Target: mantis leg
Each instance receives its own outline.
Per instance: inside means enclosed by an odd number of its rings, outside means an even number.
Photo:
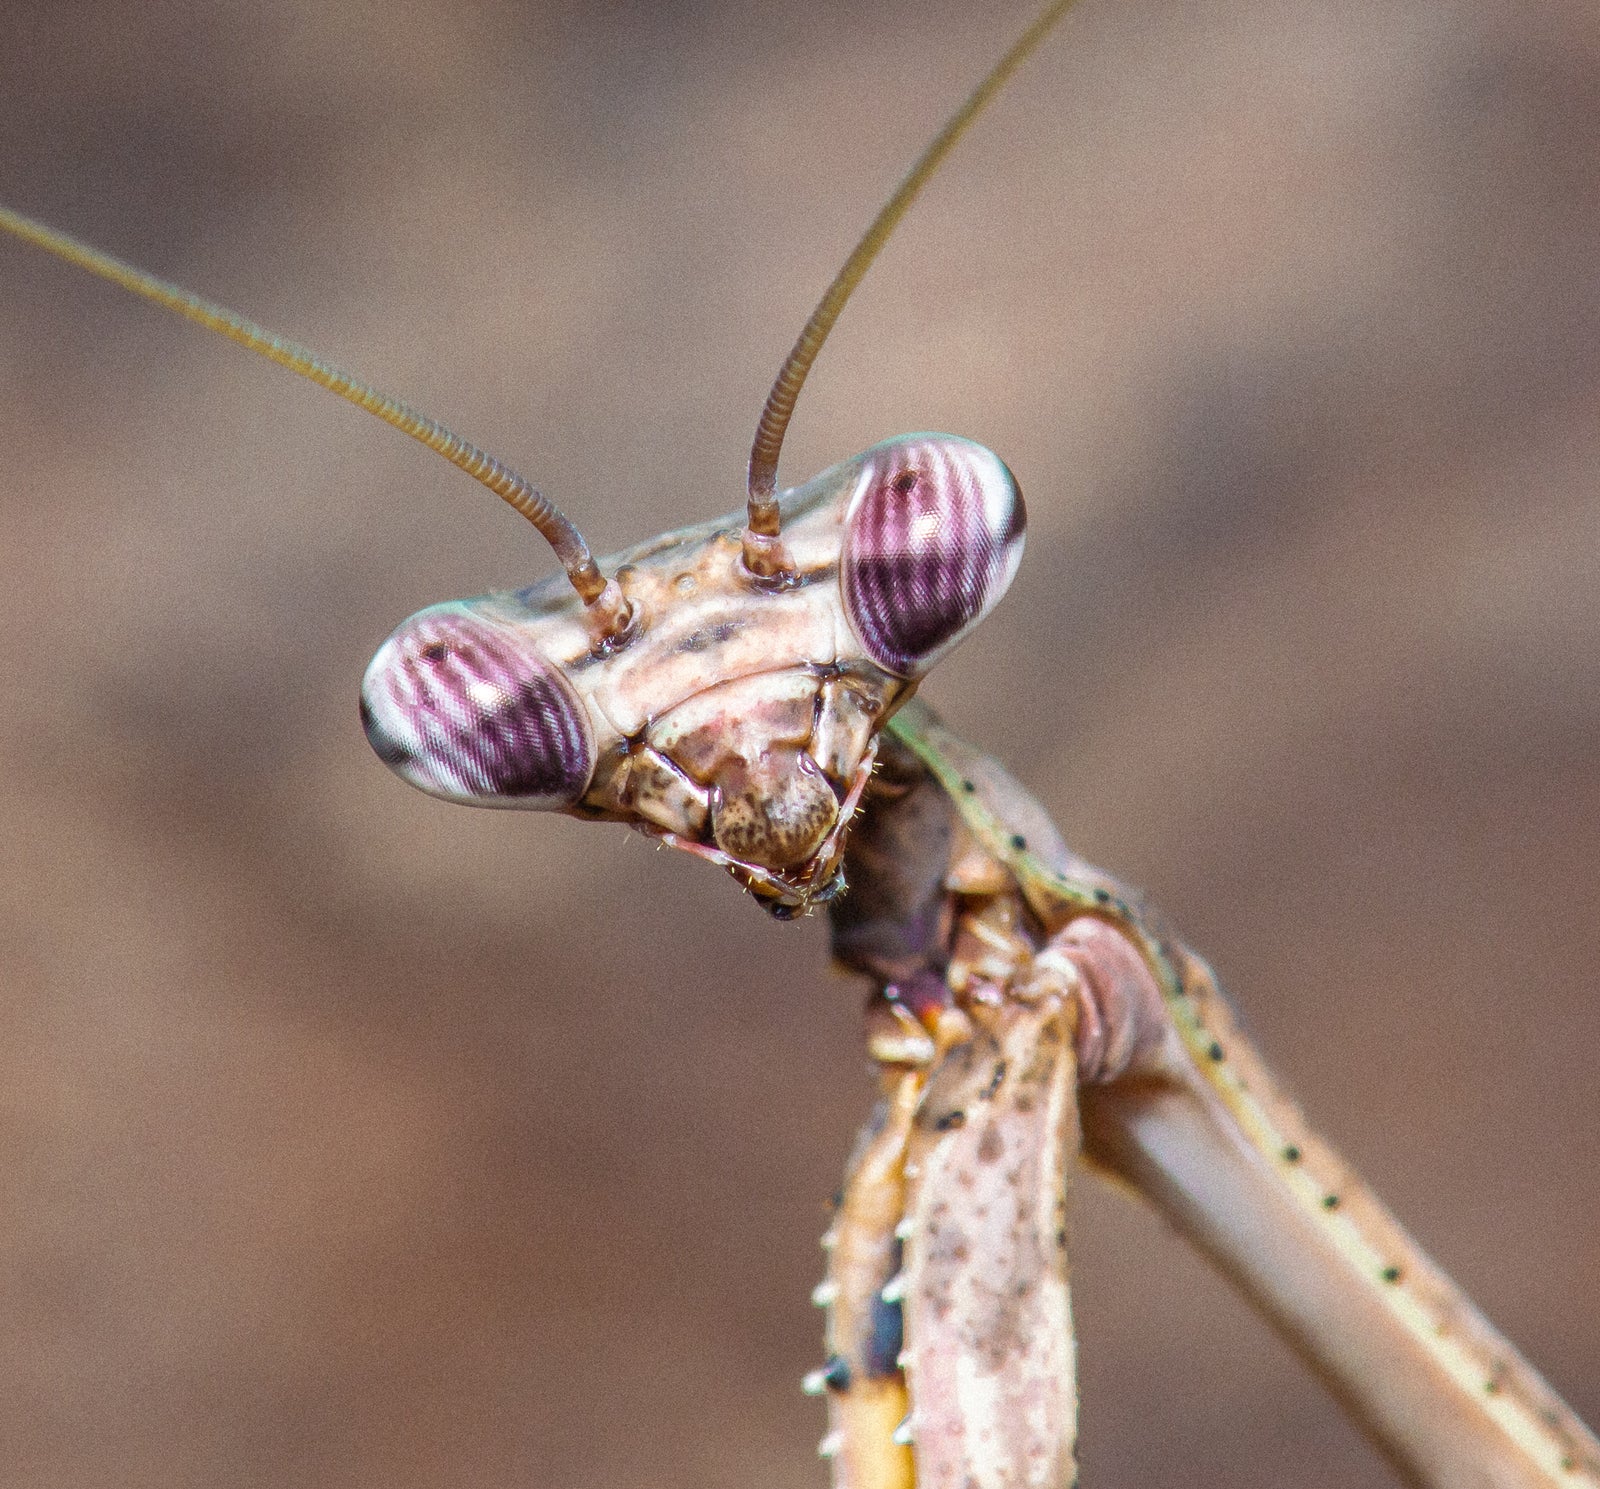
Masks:
[[[1203,964],[1186,957],[1190,996],[1205,1005],[1213,1041],[1200,1064],[1174,1027],[1120,1078],[1081,1091],[1086,1155],[1131,1184],[1255,1303],[1410,1482],[1430,1486],[1571,1486],[1600,1484],[1600,1446],[1545,1382],[1426,1254],[1342,1159],[1308,1130],[1296,1107],[1274,1087],[1259,1057],[1238,1032]],[[1241,1120],[1242,1101],[1249,1103],[1266,1121]],[[1227,1088],[1207,1066],[1229,1066]]]
[[[1009,1001],[976,1037],[952,1050],[934,1071],[916,1117],[910,1148],[904,1295],[907,1364],[919,1489],[1064,1489],[1074,1481],[1076,1410],[1075,1344],[1068,1291],[1065,1176],[1077,1160],[1078,1130],[1074,1049],[1075,1009],[1069,999],[1051,994],[1032,1004]]]
[[[966,1014],[949,1007],[936,1016],[936,1050],[925,1063],[902,1062],[885,1070],[886,1093],[850,1164],[835,1221],[825,1239],[830,1265],[818,1297],[828,1308],[828,1361],[806,1384],[829,1395],[830,1432],[823,1445],[837,1489],[1063,1489],[1073,1481],[1076,1420],[1076,1374],[1066,1259],[1065,1184],[1078,1152],[1074,1005],[1046,975],[1029,988],[1029,997]]]
[[[924,1072],[907,1064],[885,1074],[886,1095],[861,1137],[848,1168],[835,1219],[824,1239],[829,1269],[816,1297],[828,1308],[826,1365],[806,1379],[806,1390],[829,1396],[829,1432],[822,1445],[823,1455],[832,1459],[834,1489],[912,1489],[914,1478],[910,1446],[895,1436],[910,1407],[900,1359],[903,1336],[901,1307],[883,1292],[901,1270],[901,1243],[898,1232],[905,1206],[907,1148],[924,1084]]]
[[[1070,853],[1037,803],[996,762],[954,736],[915,701],[890,726],[942,786],[966,829],[1005,874],[1047,935],[1083,941],[1071,954],[1091,991],[1098,988],[1099,1048],[1081,1044],[1087,1078],[1080,1092],[1085,1154],[1138,1190],[1262,1310],[1410,1482],[1435,1489],[1600,1486],[1600,1444],[1513,1347],[1429,1258],[1339,1155],[1314,1135],[1240,1030],[1207,965],[1173,937],[1132,891]],[[1102,927],[1094,936],[1072,930],[1088,923]]]

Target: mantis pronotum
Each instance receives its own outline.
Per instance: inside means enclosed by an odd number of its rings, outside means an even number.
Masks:
[[[419,584],[419,601],[423,598],[429,598],[430,593],[449,593],[455,590],[462,590],[462,592],[472,586],[472,582],[437,581],[432,584],[423,585]],[[912,414],[909,422],[939,422],[939,424],[951,424],[957,427],[971,427],[970,421],[964,417],[957,414],[949,414],[949,416],[928,417],[918,409],[917,413]],[[160,692],[160,688],[154,689],[154,697],[152,697],[152,689],[142,679],[138,681],[145,684],[139,688],[139,692],[146,702],[146,707],[157,710],[157,717],[160,717],[160,708],[162,705],[163,694]],[[1034,501],[1035,523],[1040,519],[1040,509],[1049,501],[1043,492],[1036,477],[1035,480],[1030,481],[1030,490],[1034,496]],[[1499,1053],[1499,1046],[1501,1046],[1502,1040],[1506,1040],[1507,1036],[1506,1030],[1502,1030],[1498,1025],[1491,1025],[1490,1030],[1494,1037],[1494,1047],[1496,1050],[1498,1059],[1509,1059],[1510,1055],[1509,1050],[1502,1057]],[[391,593],[382,599],[382,603],[373,606],[374,614],[386,617],[395,610],[394,599]],[[1325,1096],[1320,1099],[1316,1097],[1312,1097],[1312,1108],[1314,1108],[1314,1112],[1329,1112],[1339,1104],[1335,1100]],[[1096,851],[1101,859],[1115,859],[1125,861],[1118,853],[1118,849],[1113,846],[1107,849],[1106,842],[1103,837],[1096,848]],[[1078,818],[1077,814],[1084,811],[1090,811],[1090,809],[1103,809],[1101,808],[1094,808],[1093,790],[1087,795],[1091,797],[1087,804],[1081,804],[1076,801],[1072,804],[1072,811],[1074,811],[1074,816],[1069,821],[1069,825],[1076,825]],[[522,564],[518,560],[519,556],[508,561],[504,570],[507,578],[520,576],[522,573]],[[622,531],[637,531],[644,526],[648,526],[648,523],[636,523],[630,519],[627,523],[619,523],[610,530],[620,534]],[[1474,976],[1488,976],[1485,971],[1485,965],[1482,960],[1482,948],[1478,948],[1478,953],[1470,970]],[[1486,1229],[1486,1235],[1492,1236],[1502,1232],[1502,1228],[1506,1225],[1512,1224],[1512,1217],[1496,1217],[1496,1226]],[[1309,1028],[1320,1017],[1325,1016],[1325,1009],[1310,1009],[1304,1016],[1304,1022]],[[1442,1152],[1450,1153],[1458,1152],[1458,1143],[1461,1138],[1461,1134],[1451,1134],[1452,1140],[1446,1144],[1442,1144]],[[139,481],[134,478],[129,478],[124,475],[118,475],[118,481],[123,484],[123,489],[139,489]],[[1550,1059],[1553,1057],[1559,1057],[1566,1053],[1565,1049],[1561,1049],[1553,1054],[1547,1054],[1542,1058],[1540,1067],[1542,1071],[1549,1066]],[[567,478],[562,484],[564,489],[568,489],[568,491],[576,491],[576,489],[582,489],[578,482],[572,478]],[[1569,1376],[1565,1383],[1574,1390],[1581,1390],[1582,1386],[1582,1380]],[[530,904],[527,909],[518,903],[517,911],[518,915],[527,915],[533,907],[534,896],[529,896]],[[1209,930],[1205,937],[1198,937],[1203,943],[1214,952],[1214,940]],[[297,309],[292,312],[295,318],[303,323],[309,323],[310,317],[300,310]],[[1234,966],[1235,962],[1234,958],[1230,958],[1223,952],[1222,955],[1218,955],[1218,959],[1225,966]],[[50,461],[51,469],[55,468],[61,458],[59,451],[51,451]],[[619,1478],[637,1478],[637,1473],[630,1475],[613,1470],[611,1477],[615,1481]],[[1181,920],[1190,925],[1194,924],[1195,915],[1187,911],[1182,913]],[[1270,982],[1269,987],[1282,987],[1289,988],[1293,987],[1293,983],[1288,980],[1283,980],[1283,982]],[[794,460],[794,469],[805,469],[806,462],[805,457],[801,456]],[[1182,1471],[1182,1476],[1186,1476],[1187,1481],[1194,1481],[1189,1475],[1190,1471],[1187,1467],[1187,1463],[1179,1463],[1179,1467]],[[1006,453],[1014,459],[1017,458],[1011,452],[1011,448],[1003,441],[995,438],[994,442],[1006,449]],[[1557,928],[1551,928],[1547,929],[1541,929],[1541,936],[1554,936],[1559,933]],[[997,701],[1001,694],[997,691],[993,691],[988,695],[991,708]],[[926,93],[931,90],[925,86],[925,88],[918,88],[918,90],[914,90],[918,97],[918,101],[922,101]],[[1411,1205],[1402,1200],[1402,1211],[1411,1216],[1414,1212]],[[1205,902],[1210,898],[1210,894],[1204,894],[1196,889],[1195,896],[1201,902]],[[435,889],[435,895],[441,889],[448,893],[448,881],[438,881],[438,889]],[[1504,1318],[1504,1310],[1497,1305],[1490,1310],[1500,1318]],[[131,800],[135,801],[139,801],[139,794],[137,789],[130,786],[130,792]],[[30,626],[29,633],[33,637],[37,637],[38,633],[36,621]],[[1211,142],[1210,150],[1213,155],[1225,146],[1219,146],[1215,142]],[[1417,1056],[1405,1063],[1409,1065],[1416,1065],[1421,1064],[1421,1056]],[[1506,973],[1506,983],[1512,985],[1518,985],[1522,984],[1522,977],[1518,976],[1514,984],[1510,984],[1510,976]],[[902,416],[898,421],[891,421],[889,427],[907,422],[907,417]],[[746,928],[740,933],[746,936],[752,936],[759,933]],[[938,112],[938,106],[934,106],[930,111],[930,118],[928,118],[928,123]],[[904,114],[904,101],[899,101],[895,109]],[[37,653],[41,648],[36,644],[29,648],[30,653]],[[1400,574],[1390,573],[1390,582],[1401,577]],[[714,507],[720,507],[720,505],[726,505],[726,501],[714,501]],[[128,522],[130,529],[130,536],[134,536],[131,532],[131,528],[133,528],[133,518],[129,517]],[[568,1475],[562,1475],[563,1481],[571,1481],[572,1476],[569,1472]],[[394,806],[385,805],[383,811],[395,811]],[[1032,638],[1032,645],[1038,646],[1038,638],[1035,634]],[[709,906],[713,901],[707,896],[707,916],[710,913]],[[953,96],[958,83],[952,83],[950,90]],[[121,450],[118,454],[118,461],[125,459],[125,455]],[[678,509],[675,513],[675,517],[682,518],[682,509]],[[1030,639],[1024,635],[1024,637],[1019,637],[1015,640],[1027,642]],[[1349,1049],[1349,1040],[1342,1044],[1341,1049]],[[657,865],[659,872],[667,872],[662,865]],[[1144,870],[1144,876],[1150,879],[1150,870]],[[893,170],[893,166],[887,164],[884,169],[889,171]],[[306,977],[306,973],[303,968],[299,974],[302,978]],[[360,360],[365,361],[371,361],[371,357],[367,357],[363,356]],[[173,391],[174,401],[178,400],[179,394]],[[1261,1012],[1256,1012],[1256,1017],[1260,1020],[1262,1016]],[[60,505],[53,502],[53,512]],[[897,357],[893,360],[900,361],[904,361],[904,357]],[[73,520],[70,514],[65,516],[67,521]],[[1037,552],[1035,552],[1034,563],[1038,563]],[[271,798],[258,798],[264,803]],[[1180,34],[1179,36],[1173,39],[1181,42],[1182,38]],[[290,976],[290,972],[285,971],[282,976]],[[266,528],[266,523],[261,523],[261,529]],[[694,894],[694,889],[688,889],[689,894]],[[1523,1333],[1514,1326],[1514,1332]],[[1011,689],[1006,687],[1005,693],[1010,693]],[[979,733],[975,729],[971,729],[970,733]],[[190,273],[187,277],[194,278],[194,273]],[[1151,45],[1147,40],[1141,45]],[[1187,719],[1191,716],[1186,713],[1183,717]],[[218,481],[225,480],[219,474]],[[1112,785],[1112,786],[1112,793],[1118,788]],[[622,860],[625,868],[628,860]],[[1536,993],[1530,991],[1530,996],[1536,996]],[[296,420],[296,430],[299,426],[299,422]],[[386,501],[386,510],[389,510],[389,505]],[[419,896],[419,899],[426,899],[426,896]],[[1581,1359],[1585,1356],[1579,1355],[1575,1357]],[[507,443],[506,439],[498,442],[501,443]],[[1106,645],[1106,643],[1096,643],[1096,645]],[[893,158],[893,152],[890,152],[890,158]],[[1526,768],[1526,764],[1523,760],[1523,768]],[[1558,1084],[1558,1081],[1552,1081],[1552,1084]],[[278,317],[282,319],[282,311]],[[990,654],[990,656],[998,656],[998,654]],[[979,143],[974,140],[974,146]],[[118,464],[118,470],[123,469]],[[389,801],[389,798],[384,798],[384,801]],[[518,900],[523,898],[518,894]],[[1174,1459],[1179,1456],[1174,1453]],[[1063,802],[1068,798],[1061,798]],[[266,807],[261,809],[266,812]],[[1302,1080],[1297,1082],[1302,1085]],[[816,464],[822,464],[822,462],[816,462]],[[250,686],[256,686],[253,682]],[[222,721],[226,726],[226,720]],[[1074,832],[1074,836],[1077,836],[1077,832]],[[1578,1212],[1582,1215],[1582,1209]],[[1542,1351],[1536,1351],[1536,1353],[1542,1353]],[[258,824],[258,833],[260,825],[262,824]],[[1230,144],[1230,141],[1223,143]],[[677,351],[673,353],[677,356]],[[812,417],[817,417],[814,413]],[[1422,1227],[1425,1231],[1427,1227]],[[1090,1442],[1093,1443],[1093,1437]],[[1162,897],[1166,897],[1164,893]],[[1572,955],[1576,955],[1575,951]],[[1236,976],[1234,980],[1238,980]]]

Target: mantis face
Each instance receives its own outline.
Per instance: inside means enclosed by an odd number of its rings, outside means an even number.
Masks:
[[[469,804],[553,810],[626,823],[726,867],[781,919],[839,892],[845,831],[870,773],[879,731],[929,668],[987,615],[1009,586],[1022,554],[1026,511],[1014,477],[998,457],[970,440],[916,434],[881,444],[784,495],[779,505],[793,570],[777,584],[753,574],[743,561],[739,515],[655,539],[608,561],[632,617],[623,635],[598,638],[579,598],[559,577],[523,591],[433,606],[405,620],[377,653],[362,683],[362,717],[373,748],[403,778],[434,795]]]

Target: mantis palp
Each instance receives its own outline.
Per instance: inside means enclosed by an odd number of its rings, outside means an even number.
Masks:
[[[1038,502],[1038,498],[1036,494],[1036,506]],[[1037,487],[1035,484],[1035,489],[1037,493]]]

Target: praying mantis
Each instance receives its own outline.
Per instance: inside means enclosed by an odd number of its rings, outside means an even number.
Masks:
[[[429,895],[429,888],[436,897],[442,890],[446,897],[443,900],[443,907],[448,908],[452,905],[457,910],[461,910],[461,900],[457,899],[451,899],[451,896],[458,896],[459,890],[442,880],[434,880],[430,881],[424,880],[422,883],[422,891],[418,895],[418,900],[426,900]],[[482,576],[478,576],[465,584],[450,584],[450,582],[442,582],[442,584],[435,584],[424,592],[419,593],[419,601],[432,597],[437,593],[466,592],[470,589],[482,589],[483,585],[483,581]],[[955,425],[955,427],[971,427],[971,422],[963,417],[949,417],[949,419],[941,419],[941,417],[923,417],[923,414],[918,413],[917,416],[912,417],[909,422],[936,422],[936,424],[946,424]],[[508,895],[502,904],[508,914],[515,904],[515,912],[520,913],[528,913],[526,906],[523,902],[523,895],[527,891],[519,891],[513,896]],[[186,542],[190,535],[190,531],[182,525],[176,525],[176,523],[170,523],[170,528],[185,528],[179,533],[169,533],[165,540],[174,547],[179,547]],[[1107,788],[1104,784],[1104,775],[1098,782],[1094,782],[1094,792],[1090,793],[1090,798],[1091,804],[1086,809],[1076,803],[1072,807],[1072,812],[1076,814],[1085,810],[1092,811],[1105,808],[1096,808],[1093,803],[1095,791],[1103,795]],[[1040,484],[1037,480],[1029,481],[1030,493],[1034,494],[1034,511],[1035,526],[1037,526],[1041,505],[1047,505],[1040,496]],[[154,704],[150,703],[149,694],[150,689],[145,688],[143,689],[127,689],[132,693],[137,693],[146,700],[147,707],[153,707],[156,711],[154,717],[160,719],[160,712],[157,710],[163,695],[155,688],[155,695]],[[1482,948],[1478,948],[1478,954],[1472,964],[1472,974],[1476,977],[1488,976],[1493,981],[1493,974],[1489,974],[1485,970],[1485,965],[1482,960]],[[382,625],[387,625],[392,619],[392,614],[396,610],[391,600],[386,606],[373,606],[381,612],[384,618],[378,625],[378,630],[382,630]],[[1225,966],[1229,966],[1229,960],[1227,960],[1226,955],[1219,955],[1211,940],[1206,940],[1196,934],[1194,939],[1203,940],[1214,959]],[[149,796],[140,797],[138,792],[131,790],[125,796],[125,800],[130,800],[136,803],[142,800],[146,805],[146,809],[150,809],[150,803],[156,799]],[[606,879],[606,875],[600,875],[597,879],[589,882],[589,894],[594,894],[600,884],[605,884]],[[256,821],[254,824],[258,833],[262,826],[262,817],[270,816],[270,812],[266,808],[262,808],[256,815]],[[1595,1211],[1590,1205],[1587,1209],[1579,1203],[1574,1210],[1574,1216],[1582,1217]],[[1563,1384],[1570,1391],[1570,1395],[1578,1396],[1578,1404],[1582,1404],[1581,1397],[1578,1390],[1570,1380],[1563,1380]],[[1330,1107],[1334,1104],[1333,1099],[1330,1098],[1318,1103],[1314,1098],[1310,1103],[1314,1109]],[[1110,859],[1110,857],[1114,857],[1114,853],[1108,849],[1096,847],[1096,855],[1102,859]],[[402,832],[394,842],[390,846],[390,851],[395,852],[402,848],[403,838],[405,838],[405,832]],[[805,469],[806,463],[802,456],[798,456],[793,458],[796,469]],[[523,572],[521,568],[512,568],[507,575],[507,579],[512,579],[512,577],[521,577]],[[987,638],[987,632],[983,632],[978,638],[974,638],[974,645],[985,645]],[[1493,1307],[1490,1312],[1502,1319],[1506,1318],[1506,1314],[1502,1308],[1497,1307]],[[221,728],[226,734],[227,724],[226,718],[215,722],[212,728]],[[184,623],[179,627],[174,624],[174,629],[179,630],[180,635],[186,635],[187,631],[187,617],[184,617]],[[1196,916],[1185,913],[1181,916],[1181,920],[1188,924],[1193,924]],[[704,913],[704,915],[710,915],[710,909],[702,910],[696,900],[691,899],[690,904],[696,905],[696,913]],[[297,969],[302,985],[310,985],[306,978],[306,971],[303,969]],[[1038,559],[1037,550],[1037,534],[1035,534],[1035,552],[1030,555],[1030,563],[1037,563]],[[189,758],[189,760],[198,760],[203,754],[202,750],[198,750],[191,756],[179,756],[179,758]],[[1535,1347],[1533,1351],[1535,1357],[1543,1359],[1547,1357],[1547,1351],[1542,1351]],[[1373,553],[1358,548],[1358,553],[1369,560],[1374,557]],[[1349,924],[1349,916],[1339,916],[1339,920],[1346,931],[1347,937],[1347,924]],[[1522,976],[1515,980],[1514,986],[1518,991],[1518,996],[1520,996],[1520,988],[1522,988],[1523,982]],[[59,449],[51,449],[51,461],[59,461]],[[1183,710],[1179,710],[1178,716],[1179,724],[1190,716]],[[573,1481],[573,1473],[566,1473],[560,1476],[561,1481]],[[747,927],[741,932],[742,936],[754,936],[759,932],[751,931]],[[1442,1146],[1442,1152],[1453,1153],[1454,1151],[1453,1145],[1446,1144]],[[1080,839],[1077,832],[1071,833],[1078,846],[1086,846]],[[1186,1476],[1186,1480],[1191,1482],[1195,1480],[1187,1476],[1189,1469],[1186,1464],[1182,1469],[1182,1473]],[[1561,933],[1553,929],[1547,929],[1541,933],[1550,936]],[[1036,634],[1027,645],[1031,645],[1037,648],[1038,644],[1038,638]],[[1407,1059],[1405,1067],[1407,1071],[1413,1068],[1414,1060]],[[1458,534],[1458,542],[1464,542],[1471,534]],[[631,1091],[626,1094],[631,1100],[638,1100],[637,1093]],[[1542,1054],[1542,1059],[1546,1060],[1546,1065],[1550,1058],[1550,1052],[1545,1050]],[[1191,706],[1194,705],[1194,699],[1186,694],[1186,704]],[[252,723],[259,723],[259,715],[250,715]],[[574,977],[579,976],[579,972],[572,968],[568,975]],[[1547,521],[1554,521],[1554,517],[1550,517],[1550,512],[1554,512],[1555,508],[1546,513]],[[1293,1084],[1299,1084],[1299,1086],[1304,1086],[1304,1082],[1297,1077]],[[691,896],[697,892],[693,889],[686,889],[685,893]],[[656,868],[656,872],[662,872],[662,865],[651,865],[651,867]],[[999,654],[990,654],[990,665],[994,665],[994,657]],[[661,522],[658,526],[670,526],[670,520]],[[198,784],[205,785],[205,776],[201,775]],[[1181,728],[1175,728],[1173,734],[1180,734],[1184,733]],[[1560,1081],[1551,1080],[1549,1086],[1558,1086]],[[582,851],[586,856],[593,850],[586,847]],[[1023,645],[1017,638],[1013,638],[1013,645]],[[1114,792],[1121,789],[1116,784],[1109,788]],[[1003,611],[995,619],[994,624],[999,624]],[[1539,1243],[1543,1244],[1546,1240],[1546,1236],[1539,1236]],[[1409,1212],[1405,1204],[1402,1199],[1402,1212]],[[630,520],[629,527],[629,531],[634,531],[635,525]],[[444,918],[448,921],[448,917],[440,909],[440,918]],[[1497,1222],[1504,1222],[1507,1217],[1496,1217]],[[272,799],[268,795],[266,799],[268,807],[272,803]],[[616,1481],[616,1470],[610,1470],[613,1475],[612,1481]],[[1373,907],[1368,904],[1368,916],[1373,912]],[[1337,984],[1342,993],[1346,992],[1346,988],[1342,987],[1342,984]],[[1002,445],[1003,441],[995,438],[994,442],[998,445]],[[1251,1015],[1258,1016],[1255,1009],[1251,1007]],[[712,902],[708,896],[705,903],[708,907]],[[1394,580],[1399,578],[1390,572],[1390,579]],[[1151,877],[1150,873],[1143,873],[1147,881]],[[1345,1028],[1346,1038],[1350,1035],[1349,1028]],[[370,358],[363,357],[359,359],[365,362],[370,360]],[[958,659],[952,659],[952,665],[957,665]],[[1162,894],[1162,899],[1171,899],[1166,894]],[[582,1456],[574,1451],[574,1459]],[[190,764],[190,771],[194,771],[195,767],[194,764]],[[678,513],[674,520],[682,517],[682,513]],[[30,648],[30,651],[37,651],[37,646]],[[1492,1026],[1499,1031],[1499,1023]],[[904,360],[904,358],[893,358],[893,360],[899,361]],[[234,905],[234,912],[237,916],[237,905]],[[1581,1229],[1581,1220],[1575,1223]],[[1581,1121],[1582,1112],[1579,1112],[1578,1120]],[[1008,455],[1013,459],[1017,458],[1010,455],[1010,449],[1008,449]],[[389,976],[394,978],[394,972],[390,971]],[[1155,1406],[1147,1406],[1146,1409],[1155,1409]],[[906,424],[906,419],[901,419],[901,424]],[[1533,558],[1528,558],[1528,563],[1533,563]],[[683,879],[682,883],[687,884],[691,882]],[[211,723],[211,715],[208,715],[208,723]],[[246,814],[246,820],[250,820],[250,814]],[[1073,824],[1070,821],[1066,823],[1071,828]],[[1581,1175],[1580,1177],[1573,1182],[1581,1182]],[[565,484],[570,486],[574,484],[569,481]],[[725,505],[725,502],[718,502],[718,505]],[[131,785],[131,782],[122,782],[126,785]],[[744,995],[741,995],[741,1004],[744,1000]],[[1581,1144],[1574,1144],[1574,1147],[1581,1147]],[[1438,581],[1437,576],[1434,576],[1436,585]],[[1237,984],[1237,977],[1234,977],[1233,981]],[[1311,1018],[1307,1013],[1307,1023]],[[834,355],[840,355],[836,349]],[[99,673],[90,673],[90,675],[99,675]],[[1592,1334],[1583,1336],[1592,1338]],[[1426,585],[1424,585],[1424,593],[1426,593]],[[773,947],[776,947],[776,942],[773,942]],[[780,985],[783,979],[778,979]],[[772,955],[779,955],[775,951]],[[186,275],[191,278],[195,275]],[[994,703],[989,705],[994,708]],[[858,443],[864,443],[864,441],[858,441]],[[822,464],[822,462],[816,462],[816,464]],[[59,515],[59,513],[53,513],[53,515]],[[1163,708],[1162,713],[1167,712]],[[976,733],[976,731],[970,731],[970,733]],[[435,900],[436,906],[439,900]],[[528,904],[531,904],[531,900],[528,900]],[[1350,1077],[1346,1075],[1346,1081]],[[1506,977],[1510,976],[1508,971]],[[1365,510],[1358,507],[1358,510]],[[499,441],[499,443],[504,443],[504,441]],[[306,643],[301,643],[301,645],[306,645]],[[1067,800],[1067,798],[1062,798],[1062,800]],[[1581,811],[1578,816],[1581,817]],[[216,915],[213,909],[213,915]],[[288,976],[286,973],[282,976]],[[626,1478],[626,1472],[623,1477]],[[356,665],[360,665],[359,661]],[[304,920],[304,916],[300,917]],[[1577,1385],[1581,1385],[1580,1381]],[[766,1475],[770,1479],[770,1475]],[[933,111],[938,113],[938,110]],[[594,870],[589,871],[594,873]],[[426,1163],[423,1167],[426,1168]],[[1576,1307],[1576,1302],[1573,1306]]]

